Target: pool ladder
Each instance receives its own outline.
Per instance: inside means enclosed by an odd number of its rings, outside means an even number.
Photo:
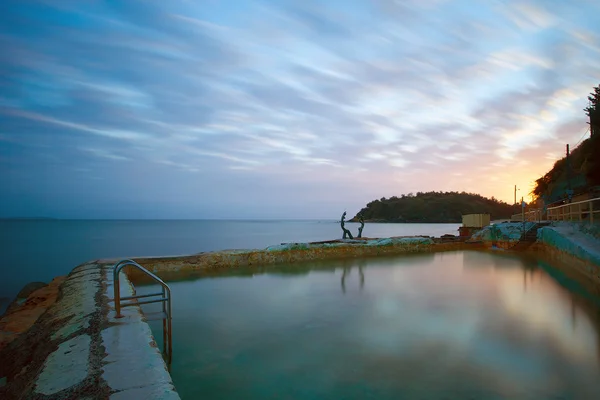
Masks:
[[[134,261],[129,259],[125,259],[118,262],[113,268],[114,295],[116,318],[122,318],[121,308],[131,306],[162,302],[162,312],[145,314],[145,320],[154,320],[163,319],[163,351],[166,362],[170,365],[172,357],[172,337],[171,333],[172,329],[171,318],[172,311],[171,304],[171,292],[169,287],[163,280]],[[133,266],[148,276],[161,286],[161,292],[141,295],[136,295],[134,290],[134,296],[120,297],[120,291],[119,276],[122,269],[127,266]],[[147,298],[152,298],[155,297],[161,297],[148,300],[139,301],[136,299]],[[125,303],[120,303],[126,300],[132,300]]]

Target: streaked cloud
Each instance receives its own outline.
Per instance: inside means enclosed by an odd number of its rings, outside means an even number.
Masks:
[[[83,2],[53,0],[24,2],[6,0],[0,14],[0,88],[0,167],[0,184],[10,189],[3,205],[8,215],[35,213],[35,203],[48,211],[48,189],[57,200],[62,192],[77,215],[94,212],[94,194],[102,194],[103,209],[119,208],[118,187],[132,187],[131,201],[144,202],[146,193],[154,193],[151,215],[223,218],[237,197],[275,207],[240,209],[240,217],[278,217],[293,212],[296,217],[330,217],[340,208],[358,209],[374,198],[428,190],[467,190],[511,201],[513,184],[525,187],[551,166],[567,143],[575,144],[586,131],[584,109],[588,92],[600,82],[600,5],[593,1],[555,2],[513,0],[477,4],[464,0],[327,2],[286,0],[281,1],[211,2],[211,6],[182,0]],[[176,213],[158,206],[161,197],[174,205],[181,199]],[[307,205],[306,195],[325,204],[322,208]],[[15,207],[24,196],[32,210]],[[88,175],[98,178],[91,189],[84,181]],[[42,179],[57,185],[36,184]]]

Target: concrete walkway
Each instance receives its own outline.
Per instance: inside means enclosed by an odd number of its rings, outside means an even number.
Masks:
[[[139,307],[128,307],[123,310],[124,318],[115,319],[112,298],[113,288],[112,265],[92,262],[78,267],[71,272],[62,286],[59,298],[29,331],[8,345],[1,353],[2,361],[0,368],[0,399],[20,398],[69,399],[179,399],[157,345]],[[121,295],[128,296],[134,292],[127,276],[121,275]]]

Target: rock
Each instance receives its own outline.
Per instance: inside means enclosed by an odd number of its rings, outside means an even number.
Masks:
[[[43,282],[31,282],[27,284],[26,284],[17,295],[16,297],[21,299],[25,299],[31,295],[32,293],[41,288],[47,286],[47,284]]]
[[[14,300],[9,304],[4,313],[5,316],[12,313],[19,309],[30,295],[37,290],[48,285],[43,282],[30,282],[23,287],[19,292]],[[0,311],[2,308],[0,306]]]
[[[17,298],[11,305],[5,314],[0,319],[0,350],[4,347],[18,336],[29,329],[35,322],[56,300],[62,283],[66,277],[55,277],[50,284],[44,284],[37,289],[32,291],[26,299]],[[33,285],[31,283],[25,286]]]

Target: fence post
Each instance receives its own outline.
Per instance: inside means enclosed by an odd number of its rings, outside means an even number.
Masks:
[[[522,229],[523,235],[525,232],[525,206],[523,201],[522,199],[521,205],[522,211],[521,215],[522,225]]]
[[[594,200],[590,201],[590,223],[594,224],[593,223],[593,213],[594,215],[593,206],[593,201]]]
[[[569,221],[572,221],[573,219],[572,205],[570,203],[569,205]]]

